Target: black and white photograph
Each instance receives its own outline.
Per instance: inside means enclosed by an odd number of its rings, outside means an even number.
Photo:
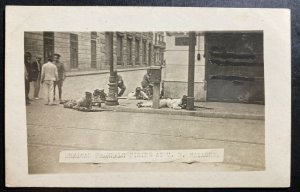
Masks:
[[[153,32],[45,32],[24,32],[24,42],[25,84],[28,143],[28,173],[86,172],[95,172],[109,169],[110,165],[101,165],[101,162],[92,164],[60,163],[58,158],[62,150],[103,150],[107,151],[209,149],[224,149],[222,162],[199,162],[191,157],[187,165],[167,164],[160,165],[170,169],[178,166],[181,171],[188,169],[196,171],[256,171],[265,169],[264,104],[264,80],[263,31],[225,31]],[[73,154],[73,158],[88,158],[81,154]],[[158,171],[162,168],[155,166]]]
[[[290,176],[290,79],[290,45],[289,10],[202,8],[89,7],[58,7],[54,10],[49,7],[11,7],[7,10],[6,53],[6,99],[6,130],[5,136],[7,181],[8,186],[55,187],[222,187],[289,186]],[[40,15],[27,21],[33,11]]]

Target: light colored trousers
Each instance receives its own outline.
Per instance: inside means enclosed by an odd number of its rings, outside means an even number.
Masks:
[[[33,81],[34,83],[34,97],[37,98],[39,97],[40,85],[40,77],[37,77],[39,78],[35,81]]]
[[[53,104],[54,90],[54,81],[49,80],[45,80],[44,83],[45,94],[47,102],[47,104],[51,104],[49,105]]]

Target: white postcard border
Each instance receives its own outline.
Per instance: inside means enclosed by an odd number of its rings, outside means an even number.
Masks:
[[[291,128],[291,51],[290,28],[290,11],[286,9],[248,9],[222,8],[138,7],[61,7],[7,6],[6,12],[5,73],[5,148],[6,182],[7,186],[92,187],[286,187],[290,186]],[[265,97],[265,136],[266,171],[248,172],[175,172],[120,172],[77,174],[40,174],[28,175],[27,144],[27,136],[24,94],[23,64],[24,44],[24,31],[190,31],[188,30],[204,31],[251,30],[264,30]]]

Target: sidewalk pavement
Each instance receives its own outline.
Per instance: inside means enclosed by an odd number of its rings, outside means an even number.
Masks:
[[[98,70],[82,71],[72,71],[66,72],[66,76],[69,77],[82,76],[91,75],[108,74],[111,72],[107,69],[108,70]],[[130,68],[120,69],[116,69],[119,73],[123,72],[136,71],[145,70],[149,67],[140,67],[138,68]]]
[[[124,98],[119,98],[119,106],[112,106],[102,105],[102,108],[114,111],[121,112],[125,112],[148,113],[157,114],[178,115],[197,116],[201,117],[222,118],[246,119],[259,120],[264,120],[264,105],[252,104],[233,103],[215,102],[195,102],[196,107],[194,111],[190,111],[182,109],[183,110],[177,110],[168,108],[164,108],[156,109],[143,107],[139,108],[135,105],[142,100],[128,100]]]

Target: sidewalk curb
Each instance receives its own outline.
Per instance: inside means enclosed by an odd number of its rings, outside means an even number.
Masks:
[[[66,77],[70,77],[83,76],[90,75],[107,74],[111,72],[108,70],[97,70],[95,71],[78,71],[70,72],[66,72]],[[148,68],[146,67],[141,67],[137,68],[131,68],[121,69],[117,69],[118,72],[136,71],[141,70],[145,70]]]
[[[263,120],[266,118],[262,115],[244,114],[232,113],[212,112],[196,111],[176,110],[157,109],[149,108],[131,108],[119,106],[102,106],[103,109],[106,109],[118,112],[123,112],[142,113],[158,114],[173,115],[179,115],[192,116],[199,117],[218,118],[225,118],[240,119],[259,120]]]

